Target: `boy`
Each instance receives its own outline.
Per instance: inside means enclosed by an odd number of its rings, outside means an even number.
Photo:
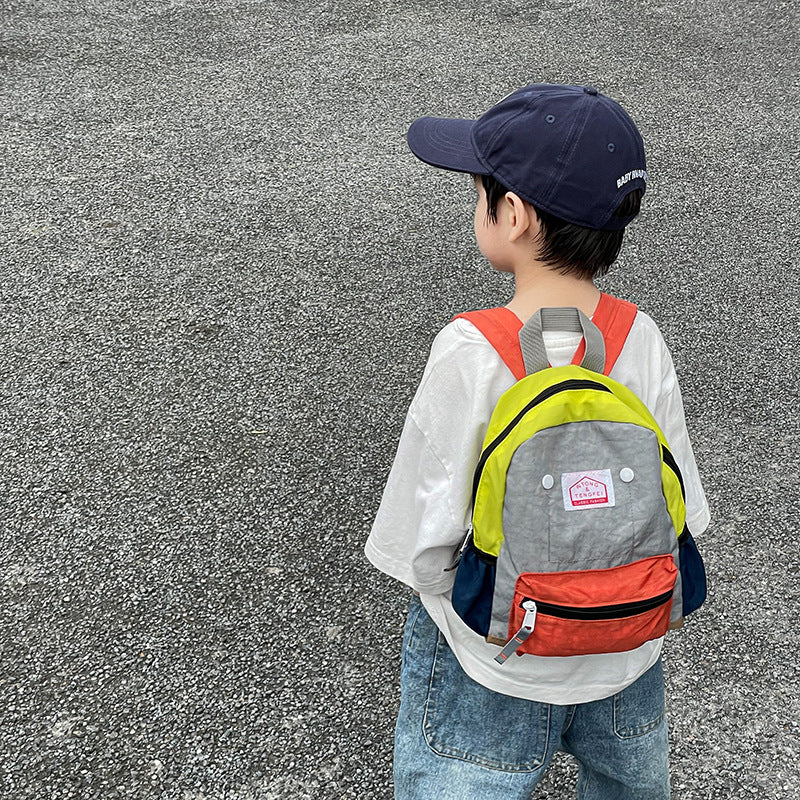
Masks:
[[[587,800],[668,800],[668,750],[660,637],[628,652],[560,657],[525,656],[497,664],[498,647],[472,631],[454,611],[450,598],[454,573],[448,569],[470,523],[472,478],[493,407],[516,379],[492,345],[468,319],[456,318],[439,333],[409,412],[365,554],[374,565],[414,589],[403,642],[400,710],[395,734],[395,795],[398,800],[485,800],[529,797],[557,749],[572,753],[579,762],[578,796]],[[625,226],[637,215],[647,176],[641,135],[621,107],[592,88],[538,84],[514,92],[475,121],[422,117],[409,128],[408,143],[415,156],[434,166],[472,174],[477,193],[474,227],[479,248],[495,269],[512,273],[516,291],[505,309],[522,323],[543,307],[576,306],[600,326],[618,302],[597,290],[594,282],[618,256]],[[670,355],[653,320],[637,311],[609,376],[629,387],[644,402],[664,432],[684,478],[688,527],[694,534],[707,528],[709,514],[685,425],[682,402]],[[546,331],[547,358],[553,367],[571,363],[581,335]]]

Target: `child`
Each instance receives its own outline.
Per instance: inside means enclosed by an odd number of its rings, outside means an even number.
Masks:
[[[485,800],[529,797],[557,749],[573,754],[579,762],[578,796],[587,800],[668,800],[668,745],[660,638],[624,653],[554,657],[527,655],[499,665],[494,659],[500,648],[472,631],[454,611],[450,598],[454,573],[448,569],[470,523],[472,478],[491,413],[498,399],[516,380],[499,354],[469,320],[457,317],[438,334],[408,416],[365,554],[375,566],[414,589],[403,641],[400,708],[395,737],[395,797],[400,800]],[[625,226],[637,215],[647,179],[642,138],[624,109],[592,88],[539,84],[514,92],[475,121],[422,117],[409,128],[408,143],[415,156],[434,166],[472,174],[477,194],[474,227],[478,247],[494,268],[514,275],[515,294],[505,308],[523,323],[542,307],[575,306],[599,323],[613,311],[615,300],[597,290],[593,278],[603,275],[619,253]],[[681,397],[670,355],[653,320],[638,311],[609,376],[629,387],[648,407],[666,436],[684,478],[688,528],[695,534],[705,529],[710,519],[685,424]],[[550,365],[570,364],[581,335],[546,331],[545,340]]]

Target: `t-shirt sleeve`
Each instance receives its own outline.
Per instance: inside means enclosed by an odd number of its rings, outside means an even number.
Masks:
[[[682,476],[686,493],[686,524],[693,534],[701,532],[707,528],[710,521],[710,514],[696,462],[687,426],[681,392],[670,352],[657,326],[647,315],[640,311],[635,324],[617,363],[625,371],[625,358],[642,358],[643,354],[650,354],[638,370],[629,370],[634,379],[625,381],[632,390],[645,402],[665,436]],[[611,377],[615,377],[616,368],[612,370]]]
[[[473,326],[464,320],[456,320],[441,331],[434,342],[423,377],[407,415],[397,451],[365,550],[368,559],[379,569],[423,593],[436,594],[449,591],[455,574],[446,570],[464,538],[470,519],[472,478],[492,408],[502,390],[513,383],[513,378],[489,344]]]
[[[654,416],[666,438],[672,453],[681,471],[686,493],[686,525],[693,534],[700,533],[708,527],[710,520],[710,512],[702,485],[687,427],[681,393],[671,357],[665,347],[666,355],[662,363],[663,375],[662,385],[665,389],[655,404]]]

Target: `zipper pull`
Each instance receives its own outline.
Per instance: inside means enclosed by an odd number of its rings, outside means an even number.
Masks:
[[[463,542],[458,550],[454,554],[454,556],[451,562],[447,567],[442,570],[445,572],[449,572],[457,568],[460,563],[464,553],[472,539],[473,531],[472,527],[470,524]]]
[[[525,599],[521,605],[525,612],[521,628],[507,643],[494,659],[498,664],[503,665],[511,655],[515,653],[530,635],[534,629],[537,611],[536,603],[531,599]]]

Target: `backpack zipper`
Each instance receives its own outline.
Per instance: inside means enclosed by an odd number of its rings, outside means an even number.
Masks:
[[[520,604],[525,612],[522,624],[520,628],[495,657],[494,660],[501,665],[505,663],[510,656],[514,654],[530,635],[534,630],[537,613],[537,605],[535,601],[529,598],[525,598]]]
[[[593,389],[613,394],[610,388],[599,382],[583,379],[571,379],[554,385],[547,388],[525,405],[506,427],[482,452],[474,473],[472,496],[472,503],[474,507],[481,476],[486,463],[493,452],[511,433],[527,413],[539,404],[563,391],[587,389]]]
[[[653,610],[667,603],[673,597],[673,589],[651,598],[627,603],[581,608],[541,602],[525,596],[519,605],[525,612],[521,627],[511,638],[493,660],[502,665],[508,660],[531,635],[534,629],[538,613],[558,618],[585,621],[593,621],[625,618]]]
[[[594,389],[614,394],[607,386],[596,381],[576,379],[572,379],[549,387],[530,401],[482,452],[475,470],[472,492],[472,506],[474,507],[481,476],[486,463],[493,452],[511,433],[524,416],[538,404],[563,391],[586,389]],[[662,458],[665,464],[671,469],[678,479],[683,499],[686,501],[685,487],[682,475],[675,459],[670,450],[666,446],[661,445]]]
[[[682,475],[675,459],[671,452],[667,448],[666,446],[662,445],[661,447],[663,460],[666,465],[674,472],[679,482],[684,504],[686,501],[686,495],[684,483]]]
[[[531,598],[525,597],[520,605],[523,609],[528,601],[535,603],[539,613],[562,619],[581,620],[591,621],[596,620],[621,619],[656,609],[671,599],[673,595],[673,588],[652,598],[626,603],[602,606],[584,607],[575,607],[546,603]]]

